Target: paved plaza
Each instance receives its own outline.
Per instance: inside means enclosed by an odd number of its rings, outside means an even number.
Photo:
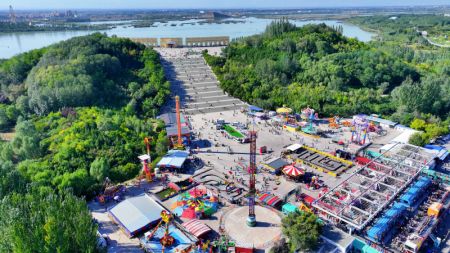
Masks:
[[[196,138],[192,144],[199,147],[194,149],[196,153],[195,155],[203,160],[205,164],[210,164],[213,169],[223,174],[229,174],[232,167],[232,172],[236,179],[242,180],[242,184],[246,185],[248,181],[247,171],[239,169],[248,166],[249,158],[249,145],[239,143],[222,135],[219,130],[215,129],[214,121],[220,118],[228,122],[240,122],[248,125],[258,131],[257,147],[266,146],[269,151],[269,154],[257,154],[257,162],[258,164],[280,156],[282,151],[288,146],[293,143],[298,143],[307,145],[322,150],[332,150],[338,147],[329,143],[329,139],[323,139],[319,140],[296,133],[291,133],[273,125],[271,121],[256,121],[254,125],[249,117],[245,114],[238,111],[227,111],[204,114],[190,115],[189,118]],[[257,174],[257,190],[262,191],[269,191],[281,197],[294,190],[300,187],[302,192],[306,193],[314,197],[318,197],[320,191],[306,189],[303,184],[288,181],[284,176],[276,176],[266,172],[261,172]],[[334,187],[356,170],[355,166],[343,173],[337,178],[310,168],[306,168],[307,172],[317,175],[320,179],[324,181],[328,187]]]
[[[261,249],[270,248],[273,244],[273,242],[281,238],[281,218],[277,213],[267,208],[256,205],[255,210],[257,221],[256,227],[250,227],[246,225],[246,221],[248,214],[248,207],[240,207],[231,209],[224,217],[225,230],[228,236],[232,239],[239,245]]]

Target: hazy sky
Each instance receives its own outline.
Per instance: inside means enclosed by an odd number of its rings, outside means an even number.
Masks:
[[[142,8],[146,9],[165,8],[284,8],[317,7],[340,7],[363,6],[400,6],[423,5],[446,5],[450,4],[450,0],[317,0],[313,1],[309,0],[0,0],[0,9],[7,9],[10,4],[16,9],[59,9],[82,8]]]

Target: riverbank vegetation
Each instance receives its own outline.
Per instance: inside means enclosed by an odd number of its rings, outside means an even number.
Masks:
[[[410,124],[414,118],[430,118],[427,114],[442,121],[449,117],[450,107],[450,64],[450,52],[440,49],[419,50],[405,46],[400,42],[386,44],[379,42],[365,43],[344,37],[339,30],[328,27],[324,24],[296,27],[283,18],[270,24],[263,34],[240,39],[231,43],[223,52],[223,56],[218,57],[205,54],[205,58],[220,80],[222,88],[230,94],[252,104],[271,110],[284,105],[291,107],[297,112],[308,106],[314,108],[323,116],[339,115],[348,116],[360,113],[370,114],[375,113],[404,124]]]
[[[441,14],[439,15],[428,14],[428,15],[401,14],[391,16],[381,15],[365,16],[353,17],[347,20],[347,21],[368,29],[378,31],[378,39],[384,42],[388,41],[399,42],[410,45],[427,47],[429,44],[422,36],[422,32],[429,37],[437,37],[450,36],[450,31],[448,27],[450,26],[450,19]]]
[[[0,84],[1,88],[0,127],[3,132],[14,132],[12,140],[0,142],[0,211],[4,214],[0,218],[0,229],[7,238],[0,243],[0,251],[11,252],[25,252],[31,249],[41,252],[96,252],[95,226],[92,222],[84,200],[77,197],[93,198],[101,189],[106,176],[114,182],[122,182],[136,176],[140,171],[140,164],[136,157],[146,151],[143,142],[144,137],[152,137],[151,145],[159,147],[151,154],[155,160],[166,152],[167,142],[163,124],[154,118],[170,92],[156,51],[124,39],[97,34],[75,38],[48,47],[16,56],[0,63]]]
[[[65,22],[62,21],[58,22],[45,23],[37,25],[29,22],[24,21],[22,22],[13,23],[9,22],[0,22],[0,33],[26,32],[61,31],[69,31],[88,30],[97,31],[109,29],[111,25],[103,24],[99,24],[93,25],[89,24]]]
[[[421,146],[441,135],[449,134],[450,116],[450,66],[450,49],[431,44],[428,40],[439,45],[448,46],[450,33],[449,27],[450,19],[442,15],[415,15],[403,14],[392,16],[383,16],[379,15],[362,17],[354,17],[347,20],[357,25],[377,31],[378,35],[371,44],[378,49],[392,55],[413,67],[420,73],[421,77],[419,81],[407,80],[392,93],[392,98],[398,106],[396,111],[391,118],[404,124],[411,124],[412,128],[422,131],[411,138],[410,143]],[[421,123],[419,128],[417,122]]]

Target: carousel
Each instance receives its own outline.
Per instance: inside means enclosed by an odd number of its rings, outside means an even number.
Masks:
[[[305,174],[305,170],[301,169],[303,168],[299,168],[293,164],[291,165],[285,166],[282,170],[283,174],[284,174],[290,179],[297,180]]]

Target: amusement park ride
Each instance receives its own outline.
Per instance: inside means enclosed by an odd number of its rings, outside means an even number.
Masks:
[[[144,142],[146,145],[147,154],[142,155],[138,157],[141,161],[143,165],[143,172],[147,181],[150,182],[153,180],[151,173],[151,163],[150,148],[150,144],[151,138],[145,137],[144,140]]]
[[[352,129],[351,142],[360,145],[365,145],[369,130],[369,123],[366,117],[367,116],[360,114],[362,115],[356,115],[353,120],[352,125]]]
[[[251,131],[249,131],[250,141],[250,162],[248,171],[249,173],[250,178],[249,183],[249,191],[248,195],[249,199],[249,214],[247,220],[247,225],[253,228],[256,224],[255,203],[255,197],[256,191],[255,187],[256,179],[255,175],[256,173],[256,144],[257,132],[254,130]]]
[[[302,129],[303,132],[308,134],[315,135],[317,134],[317,131],[313,125],[314,121],[318,119],[318,115],[319,114],[315,113],[315,110],[311,108],[308,105],[308,107],[302,110],[301,113],[301,118],[307,122],[307,123]]]
[[[158,224],[146,238],[149,242],[151,240],[158,229],[163,225],[165,225],[165,231],[163,236],[160,240],[160,242],[163,247],[163,252],[165,247],[169,247],[173,245],[175,241],[174,237],[172,237],[169,233],[169,227],[173,220],[173,215],[164,209],[161,213],[161,220]]]

